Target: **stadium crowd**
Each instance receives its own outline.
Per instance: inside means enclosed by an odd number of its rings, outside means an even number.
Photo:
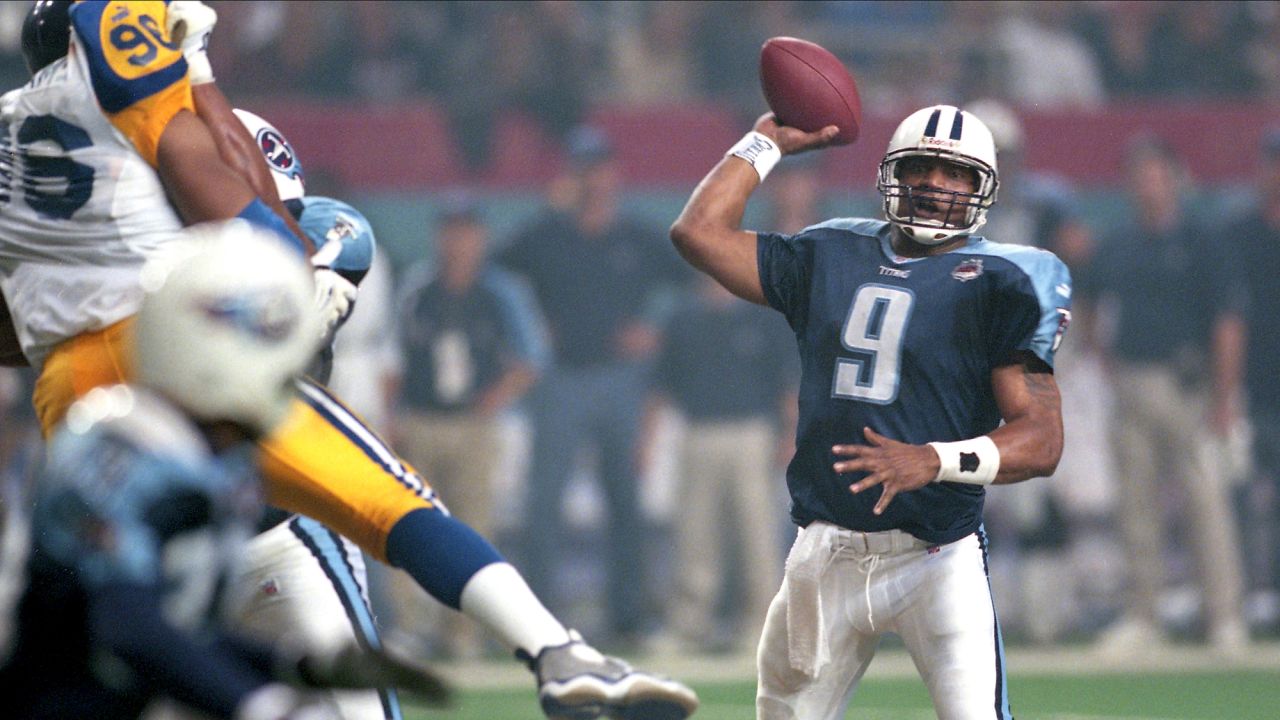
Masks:
[[[1280,2],[705,2],[332,3],[216,2],[220,36],[209,52],[223,90],[236,103],[283,98],[366,105],[425,98],[446,113],[461,155],[472,168],[488,163],[496,121],[522,113],[564,148],[567,171],[545,187],[523,189],[541,198],[528,226],[503,234],[486,225],[486,207],[502,203],[480,192],[421,234],[414,273],[378,261],[336,352],[334,385],[368,420],[405,444],[430,442],[422,414],[478,417],[491,470],[475,526],[491,528],[552,609],[574,618],[602,644],[629,647],[666,643],[708,652],[754,647],[761,584],[776,586],[783,568],[763,580],[742,567],[746,543],[725,542],[727,577],[684,578],[676,564],[681,498],[699,478],[683,477],[682,436],[709,418],[646,403],[679,390],[669,373],[674,353],[688,368],[703,336],[663,332],[704,304],[691,274],[675,266],[660,212],[625,214],[629,190],[607,173],[615,142],[581,127],[594,107],[681,102],[719,104],[748,119],[762,111],[756,75],[760,42],[777,34],[810,38],[834,50],[856,71],[865,105],[891,115],[937,101],[967,106],[991,126],[1001,158],[1001,195],[983,235],[1053,249],[1071,268],[1076,290],[1074,323],[1058,362],[1067,444],[1056,476],[990,493],[987,505],[997,599],[1006,635],[1012,642],[1096,642],[1102,652],[1119,653],[1169,637],[1240,652],[1248,639],[1280,635],[1280,440],[1277,401],[1261,374],[1273,366],[1280,330],[1273,283],[1280,261],[1280,125],[1258,150],[1258,167],[1241,169],[1234,186],[1205,186],[1156,136],[1134,138],[1127,157],[1097,160],[1126,170],[1123,216],[1080,199],[1099,188],[1077,188],[1030,165],[1020,112],[1101,108],[1155,98],[1192,102],[1280,102]],[[529,293],[518,324],[485,326],[483,368],[458,338],[477,331],[465,314],[452,335],[411,314],[439,266],[437,242],[462,222],[492,241],[491,262]],[[763,421],[772,490],[774,544],[779,558],[789,541],[782,473],[794,421],[784,410],[793,368],[767,368],[769,394],[751,407],[733,407],[734,382],[683,391],[724,401],[731,419]],[[28,371],[0,368],[0,482],[21,485],[40,453]],[[375,599],[384,627],[437,656],[483,652],[472,640],[414,622],[415,604],[396,600],[394,572],[378,567]],[[818,204],[856,214],[819,186],[818,169],[798,163],[766,213],[791,232],[822,218]],[[0,80],[8,90],[27,81],[17,38],[26,4],[0,5]],[[1213,471],[1217,500],[1171,479],[1185,467],[1157,467],[1180,444]],[[1172,382],[1164,409],[1146,409],[1130,396],[1141,381]],[[693,597],[719,613],[715,628],[664,605]],[[1211,302],[1165,302],[1192,281],[1205,283]],[[1155,428],[1159,415],[1180,404],[1189,412],[1185,426]],[[1125,496],[1138,473],[1151,475],[1151,495]],[[476,305],[454,310],[490,320],[504,311]],[[519,363],[521,388],[492,388]],[[1159,564],[1159,571],[1133,582],[1130,564]],[[521,355],[530,333],[549,346]],[[577,289],[564,283],[601,272]],[[1144,540],[1168,552],[1151,558]],[[598,237],[618,245],[605,249],[590,245]],[[1221,500],[1208,520],[1198,512]],[[1151,437],[1134,438],[1147,421]]]

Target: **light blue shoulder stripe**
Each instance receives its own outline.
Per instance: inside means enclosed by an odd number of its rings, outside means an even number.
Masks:
[[[878,236],[888,224],[887,221],[864,218],[835,218],[806,228],[798,234],[804,234],[813,230],[826,229],[834,229],[871,237]]]
[[[1059,330],[1070,317],[1072,282],[1069,269],[1055,254],[1046,250],[1028,246],[995,242],[979,237],[963,247],[952,250],[952,254],[974,254],[1000,257],[1012,263],[1027,275],[1035,292],[1040,308],[1040,320],[1033,339],[1031,349],[1040,357],[1051,365],[1060,339]]]

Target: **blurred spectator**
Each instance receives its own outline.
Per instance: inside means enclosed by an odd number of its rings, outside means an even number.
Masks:
[[[595,128],[581,127],[570,136],[570,178],[552,186],[564,188],[566,209],[551,207],[531,225],[520,231],[498,260],[529,279],[546,314],[554,343],[554,363],[531,396],[530,419],[534,435],[524,526],[525,571],[531,586],[552,607],[565,600],[566,588],[556,580],[558,561],[564,554],[563,494],[581,450],[592,448],[607,507],[603,554],[607,575],[605,633],[624,640],[638,640],[644,620],[649,585],[645,557],[645,522],[638,500],[635,440],[647,386],[647,369],[659,342],[654,293],[664,281],[675,282],[687,276],[674,253],[662,241],[662,232],[619,213],[621,175],[609,140]]]
[[[1280,630],[1280,385],[1275,380],[1275,365],[1280,356],[1280,250],[1280,127],[1273,128],[1265,137],[1257,183],[1259,196],[1256,208],[1230,227],[1221,237],[1234,246],[1233,254],[1240,259],[1240,275],[1249,295],[1249,308],[1245,316],[1246,332],[1245,390],[1249,417],[1253,429],[1254,470],[1243,490],[1242,514],[1244,551],[1252,594],[1250,608],[1254,621],[1268,631]]]
[[[1151,44],[1152,89],[1156,94],[1186,97],[1240,96],[1254,89],[1255,80],[1245,60],[1246,39],[1252,34],[1241,3],[1212,2],[1176,2],[1164,4],[1164,11],[1156,21],[1151,33],[1159,40]]]
[[[498,458],[498,415],[524,396],[547,361],[546,332],[529,288],[515,277],[487,264],[488,229],[478,207],[465,200],[456,200],[444,210],[435,232],[436,270],[418,265],[406,280],[398,307],[404,357],[398,436],[405,456],[442,496],[453,514],[485,536],[492,534],[492,485]],[[424,638],[431,633],[412,625],[433,614],[424,607],[430,602],[407,576],[399,575],[393,585],[401,628]],[[480,653],[480,638],[473,623],[457,613],[449,613],[442,649],[449,657],[474,657]]]
[[[402,360],[394,325],[390,320],[395,314],[392,300],[393,280],[386,251],[378,247],[368,274],[360,283],[358,301],[334,342],[334,362],[328,385],[333,392],[339,396],[373,428],[381,433],[389,430],[397,380],[401,372]]]
[[[1280,2],[1254,2],[1245,4],[1248,21],[1255,29],[1245,44],[1244,53],[1245,60],[1253,77],[1257,80],[1259,93],[1262,97],[1272,100],[1280,100]]]
[[[1061,639],[1081,622],[1078,610],[1086,593],[1106,582],[1093,560],[1116,555],[1113,541],[1104,530],[1114,502],[1112,465],[1105,430],[1110,411],[1110,393],[1098,354],[1077,317],[1091,317],[1092,285],[1088,278],[1094,239],[1077,213],[1071,187],[1063,180],[1026,167],[1026,132],[1015,110],[995,100],[983,99],[966,105],[964,109],[982,119],[992,133],[997,149],[1001,184],[999,199],[980,233],[996,241],[1033,245],[1054,251],[1070,267],[1073,277],[1073,327],[1058,355],[1054,373],[1063,395],[1064,450],[1052,483],[1019,483],[1000,493],[990,493],[986,499],[992,563],[1017,565],[1016,572],[993,573],[993,584],[1005,631],[1043,643]]]
[[[303,92],[311,96],[345,96],[351,92],[351,70],[359,45],[351,40],[350,5],[343,3],[287,3],[253,0],[249,2],[217,2],[212,5],[219,13],[218,28],[210,44],[209,53],[220,83],[231,98],[246,94],[263,96]]]
[[[1242,613],[1242,568],[1227,479],[1210,451],[1213,441],[1224,437],[1229,428],[1241,351],[1240,283],[1230,275],[1222,254],[1204,246],[1204,238],[1215,236],[1188,212],[1187,182],[1181,163],[1167,144],[1151,136],[1136,140],[1126,156],[1128,184],[1135,207],[1131,219],[1105,244],[1106,272],[1104,288],[1115,308],[1114,333],[1109,346],[1116,409],[1111,433],[1119,479],[1119,522],[1129,558],[1130,591],[1123,616],[1101,639],[1099,650],[1120,653],[1149,652],[1164,640],[1158,609],[1168,566],[1165,514],[1174,498],[1189,517],[1189,537],[1209,644],[1223,652],[1239,652],[1249,641]]]
[[[778,421],[784,404],[795,404],[796,374],[791,333],[765,310],[738,299],[708,276],[700,280],[693,298],[672,316],[655,370],[655,392],[646,414],[646,427],[651,427],[659,405],[673,405],[686,422],[677,459],[675,589],[666,599],[666,617],[683,650],[702,651],[756,647],[762,622],[782,580],[782,551],[775,511],[780,487]],[[730,572],[739,571],[745,598],[737,605],[732,635],[723,635],[715,613]],[[736,567],[725,560],[727,554],[738,559]],[[740,549],[730,554],[728,541]]]
[[[816,9],[817,3],[791,2],[755,2],[747,0],[728,0],[721,2],[707,3],[704,12],[700,13],[694,40],[698,62],[698,76],[701,82],[700,90],[704,96],[725,106],[742,117],[753,119],[759,114],[762,97],[758,76],[760,48],[768,38],[780,35],[806,37],[803,14]]]
[[[1002,84],[1006,97],[1016,104],[1050,110],[1067,107],[1095,109],[1104,101],[1104,90],[1097,62],[1089,46],[1070,30],[1071,3],[1054,0],[997,5],[1001,10],[996,39],[1003,57],[1004,78]]]
[[[1117,2],[1077,4],[1074,24],[1077,32],[1092,48],[1101,68],[1103,81],[1109,96],[1120,97],[1147,94],[1153,90],[1153,47],[1155,43],[1153,31],[1161,3],[1135,0],[1121,0]]]
[[[601,35],[589,25],[585,4],[564,1],[523,3],[453,3],[448,5],[451,33],[439,73],[442,106],[450,116],[452,127],[468,166],[479,169],[489,161],[495,123],[506,112],[515,110],[533,118],[548,136],[558,141],[584,117],[591,88],[597,74],[605,71]]]
[[[692,2],[651,2],[626,4],[636,17],[628,22],[611,22],[612,99],[626,104],[637,105],[686,102],[694,98],[698,91],[693,35],[699,17],[706,9],[706,5]]]
[[[762,225],[780,233],[795,234],[807,227],[821,221],[824,216],[821,210],[824,184],[821,174],[820,155],[812,153],[786,157],[771,174],[769,183],[765,186],[768,218]]]

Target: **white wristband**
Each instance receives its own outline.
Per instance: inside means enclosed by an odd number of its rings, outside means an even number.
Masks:
[[[988,485],[994,482],[1000,466],[1000,452],[991,437],[985,436],[954,442],[933,442],[929,444],[940,457],[940,469],[933,482],[958,482],[981,485]]]
[[[752,165],[762,182],[773,168],[782,158],[782,154],[776,143],[770,138],[756,131],[750,131],[725,154],[742,158]]]

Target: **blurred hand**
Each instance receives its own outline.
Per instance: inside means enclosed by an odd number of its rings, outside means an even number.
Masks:
[[[448,705],[452,700],[452,689],[443,679],[430,669],[388,649],[364,650],[354,645],[348,645],[336,650],[327,652],[309,652],[296,662],[297,679],[303,686],[321,689],[367,689],[391,687],[412,695],[429,704],[439,706]]]
[[[658,349],[660,342],[660,335],[654,327],[646,323],[634,322],[623,327],[615,337],[616,349],[621,358],[627,360],[640,360],[652,356]]]
[[[796,154],[829,146],[839,133],[839,128],[835,125],[827,126],[816,132],[808,133],[793,127],[778,124],[772,112],[762,115],[756,122],[752,129],[773,139],[784,156]]]

